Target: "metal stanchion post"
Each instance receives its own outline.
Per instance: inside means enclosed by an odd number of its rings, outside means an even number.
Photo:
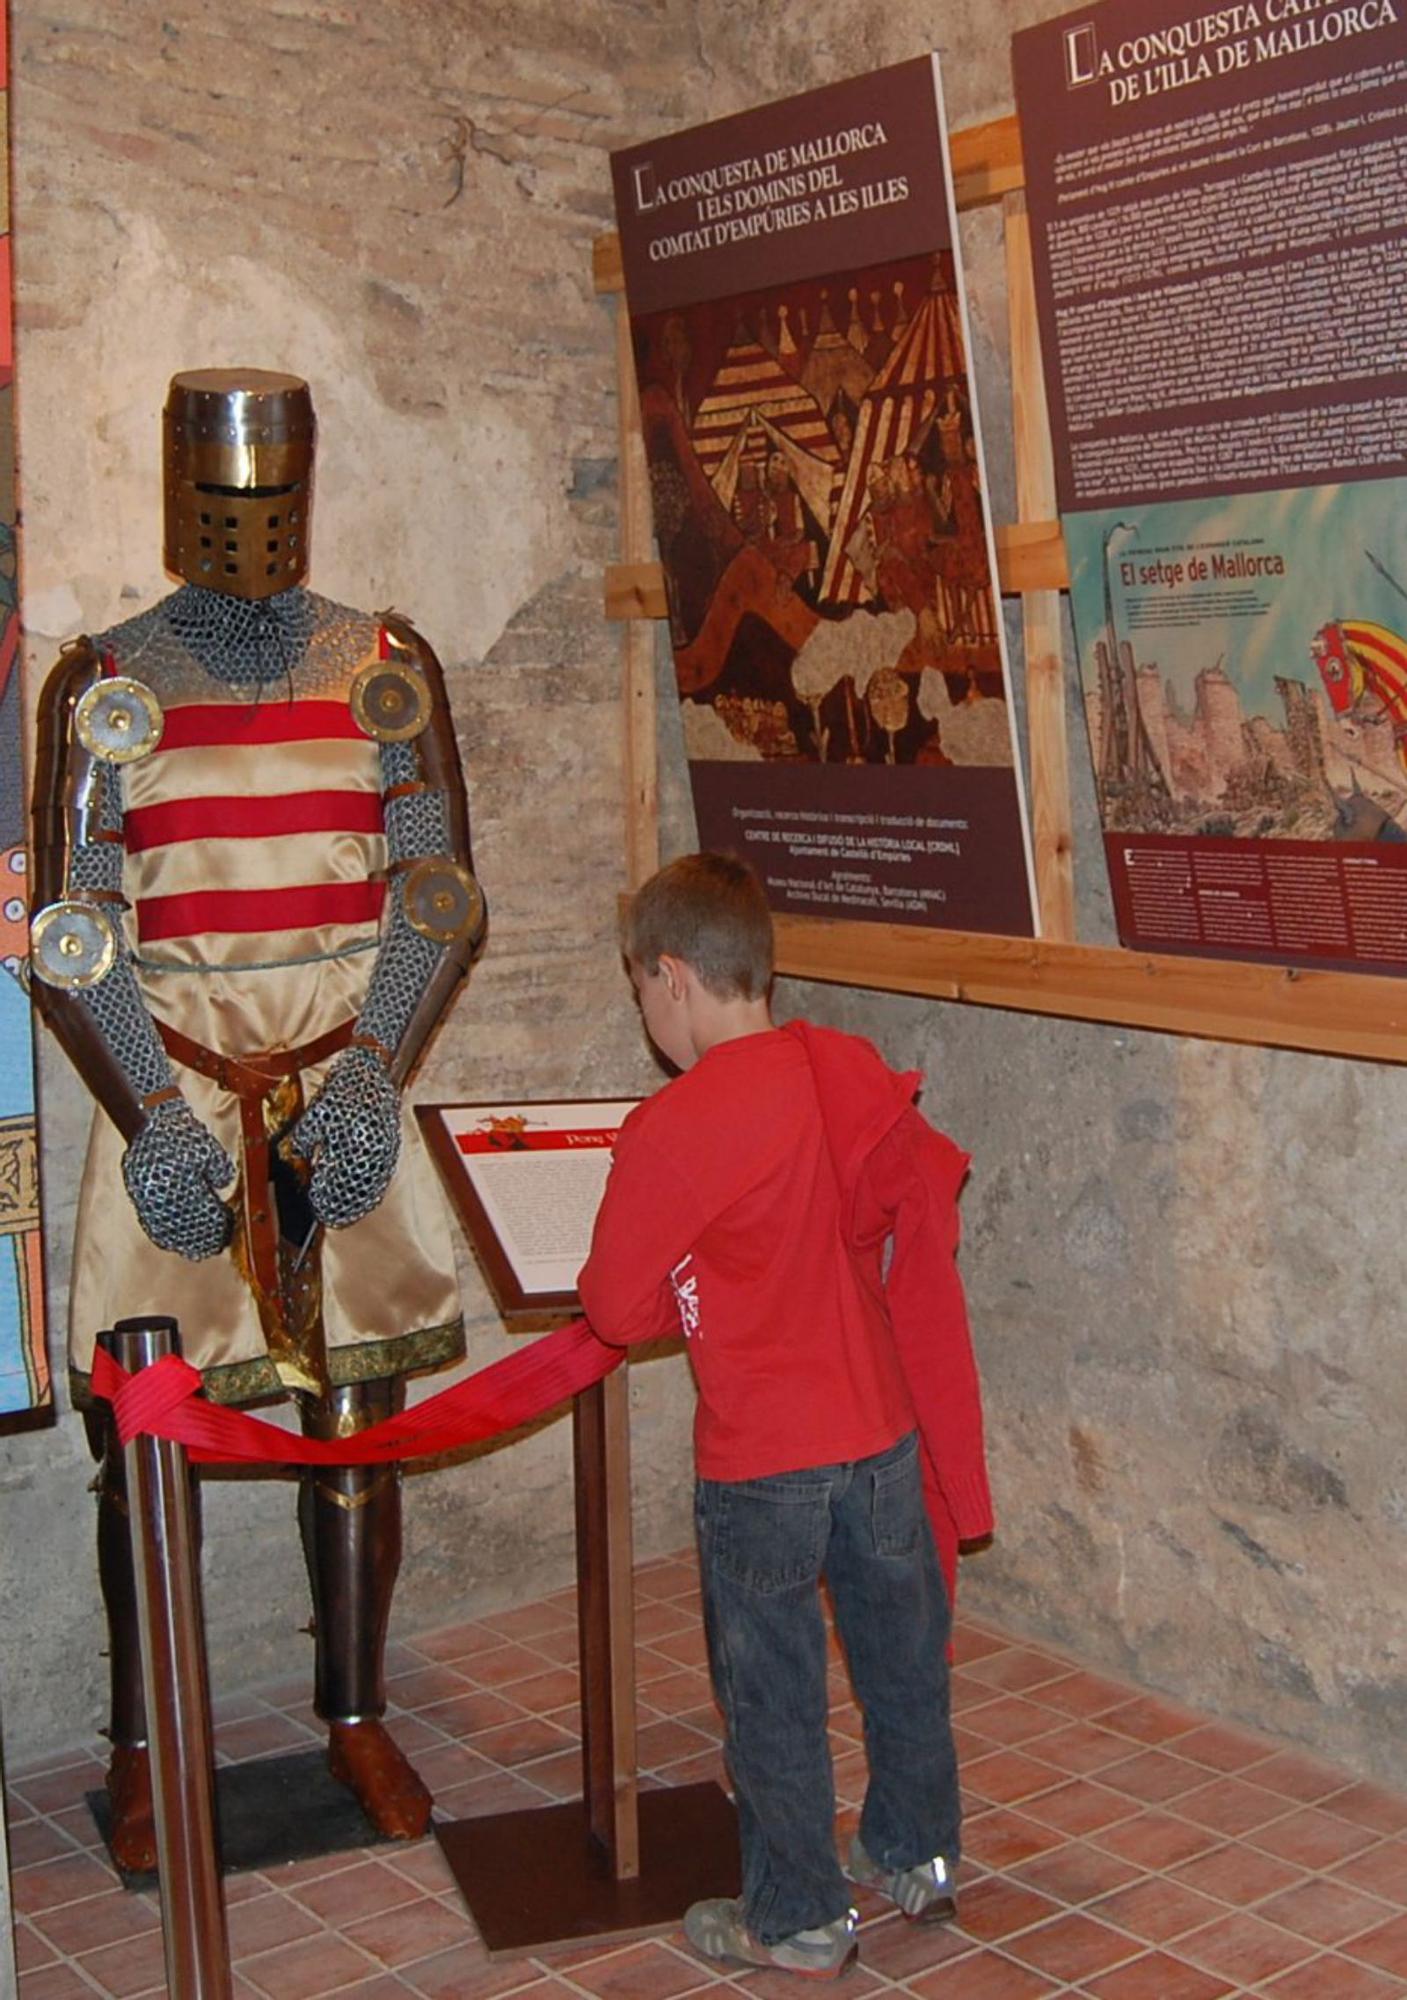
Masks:
[[[152,1776],[167,1980],[172,2000],[232,2000],[226,1918],[215,1846],[213,1746],[189,1468],[183,1446],[140,1435],[124,1448]],[[124,1369],[132,1374],[180,1348],[175,1320],[155,1316],[121,1321],[100,1339]]]

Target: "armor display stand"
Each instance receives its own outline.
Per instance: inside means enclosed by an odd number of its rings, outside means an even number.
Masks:
[[[34,821],[33,997],[97,1102],[75,1231],[68,1359],[81,1395],[95,1329],[137,1311],[175,1314],[212,1401],[238,1406],[280,1393],[294,1397],[304,1434],[348,1438],[393,1413],[405,1377],[461,1359],[465,1344],[451,1236],[403,1101],[404,1082],[467,972],[484,931],[484,900],[473,877],[462,771],[439,660],[405,617],[344,606],[305,588],[317,420],[306,380],[278,370],[186,369],[171,379],[162,418],[163,559],[180,586],[136,615],[65,646],[40,695]],[[385,1725],[384,1640],[401,1552],[400,1477],[342,1466],[300,1479],[298,1526],[313,1599],[315,1710],[328,1735],[325,1784],[357,1806],[354,1844],[423,1836],[434,1801]],[[121,1530],[120,1458],[98,1412],[90,1434],[105,1463],[99,1490],[99,1567],[109,1619],[113,1722],[107,1786],[113,1859],[134,1876],[156,1863],[127,1543]],[[291,1818],[267,1797],[244,1820],[259,1839]],[[225,1866],[235,1859],[234,1816],[221,1809]],[[294,1780],[293,1804],[317,1804],[312,1785]]]

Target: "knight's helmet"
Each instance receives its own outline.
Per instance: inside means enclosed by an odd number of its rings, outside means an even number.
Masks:
[[[212,369],[180,372],[171,381],[163,416],[164,563],[188,583],[247,600],[266,599],[299,583],[307,573],[315,424],[309,386],[297,376],[269,371]]]

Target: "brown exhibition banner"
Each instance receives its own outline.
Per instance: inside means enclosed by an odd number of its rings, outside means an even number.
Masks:
[[[645,442],[700,843],[748,857],[778,911],[1032,936],[1036,912],[963,303],[937,61],[929,56],[616,153],[613,170]]]
[[[1017,34],[1013,54],[1055,461],[1096,784],[1120,936],[1139,948],[1407,973],[1407,219],[1407,34],[1400,0],[1107,0]]]

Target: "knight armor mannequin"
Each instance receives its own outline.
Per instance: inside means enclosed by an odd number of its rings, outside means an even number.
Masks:
[[[35,999],[99,1102],[80,1194],[71,1289],[71,1362],[76,1400],[85,1405],[95,1332],[122,1316],[173,1314],[210,1398],[230,1404],[291,1393],[310,1436],[347,1437],[400,1407],[404,1373],[459,1359],[465,1343],[444,1200],[400,1088],[467,969],[484,929],[484,907],[471,871],[465,794],[438,660],[406,620],[351,610],[305,589],[315,423],[306,383],[264,371],[193,371],[173,378],[164,415],[165,561],[183,585],[140,616],[66,648],[42,695],[35,793]],[[298,1511],[314,1600],[317,1711],[329,1724],[331,1765],[383,1832],[411,1838],[427,1826],[431,1798],[384,1728],[383,1642],[400,1551],[400,1490],[394,1470],[351,1469],[304,1474]],[[121,1458],[101,1417],[89,1415],[100,1472],[99,1565],[111,1636],[113,1853],[130,1870],[156,1865]]]

